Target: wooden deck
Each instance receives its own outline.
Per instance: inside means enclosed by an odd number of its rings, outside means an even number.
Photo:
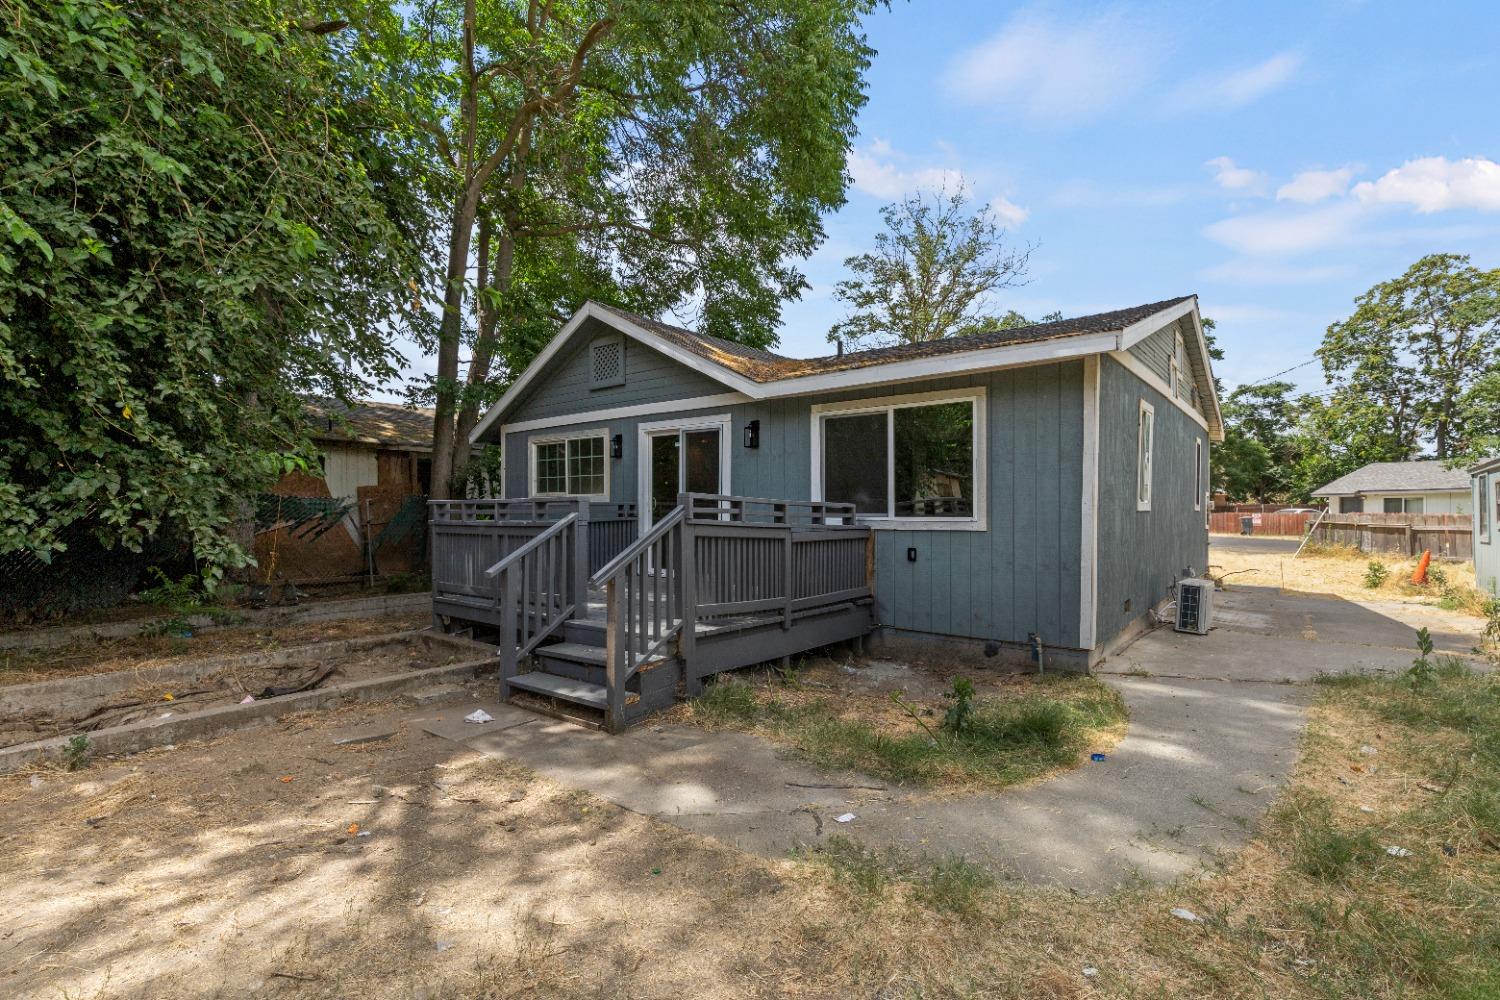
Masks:
[[[701,690],[703,679],[721,671],[776,660],[835,642],[862,638],[873,625],[873,537],[868,526],[857,525],[850,505],[683,493],[676,508],[642,534],[635,526],[633,509],[618,504],[602,511],[577,501],[530,500],[435,502],[433,519],[434,617],[447,630],[465,629],[499,642],[502,698],[515,689],[558,702],[613,731]]]

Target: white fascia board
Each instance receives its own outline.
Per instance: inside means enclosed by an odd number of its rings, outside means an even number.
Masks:
[[[1157,312],[1122,329],[1119,334],[1119,350],[1126,350],[1180,318],[1196,311],[1196,297],[1191,297],[1186,300]]]
[[[1169,402],[1191,418],[1194,423],[1209,434],[1212,441],[1213,434],[1204,415],[1176,396],[1167,384],[1133,355],[1126,351],[1110,352],[1110,357],[1163,396]]]
[[[678,413],[738,404],[750,401],[750,397],[738,391],[708,396],[692,397],[604,409],[598,409],[505,424],[501,428],[501,437],[512,433],[598,422],[604,422],[656,414]]]
[[[773,398],[852,389],[963,374],[1042,362],[1057,361],[1114,350],[1118,334],[1111,332],[1034,343],[1009,345],[976,351],[922,358],[909,361],[777,381],[760,387],[762,398]]]
[[[589,301],[565,324],[498,402],[489,409],[470,435],[470,443],[477,443],[486,430],[517,401],[546,366],[566,345],[587,320],[595,319],[643,343],[657,351],[748,396],[755,397],[757,384],[722,366],[682,349],[636,324],[610,312]]]

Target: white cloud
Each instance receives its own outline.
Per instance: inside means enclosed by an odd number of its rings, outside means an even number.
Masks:
[[[1345,194],[1353,177],[1360,171],[1355,166],[1347,166],[1332,170],[1310,170],[1299,173],[1292,180],[1278,189],[1276,193],[1277,200],[1310,204]]]
[[[1016,204],[1002,195],[998,195],[990,201],[989,207],[1002,226],[1013,229],[1022,224],[1029,216],[1029,210]]]
[[[965,103],[985,106],[1045,124],[1064,125],[1088,119],[1123,104],[1150,82],[1165,54],[1161,42],[1150,33],[1113,12],[1067,23],[1039,13],[1022,13],[1012,18],[997,34],[954,57],[945,74],[943,83],[951,96]]]
[[[1249,105],[1290,82],[1303,64],[1303,56],[1293,52],[1281,52],[1253,66],[1224,74],[1201,76],[1187,82],[1168,96],[1166,104],[1169,111],[1194,111],[1235,109]]]
[[[1473,158],[1451,161],[1444,157],[1427,157],[1408,161],[1399,167],[1391,170],[1374,182],[1363,182],[1355,186],[1352,194],[1365,204],[1406,204],[1425,214],[1452,209],[1473,209],[1483,211],[1500,211],[1500,164],[1484,158]]]
[[[1340,203],[1310,211],[1291,213],[1276,211],[1237,216],[1214,223],[1205,228],[1204,233],[1208,238],[1242,254],[1256,256],[1300,253],[1346,242],[1360,216],[1360,207],[1350,203]]]
[[[847,161],[854,188],[878,198],[889,200],[897,199],[920,190],[935,191],[956,190],[965,183],[962,173],[956,168],[933,166],[908,167],[903,165],[906,158],[899,155],[886,140],[877,139],[862,149],[852,150]]]
[[[1351,265],[1288,265],[1258,260],[1236,259],[1204,269],[1200,274],[1206,279],[1236,285],[1302,285],[1321,284],[1350,277],[1355,272]]]
[[[1215,180],[1222,189],[1249,194],[1257,194],[1263,191],[1266,179],[1265,175],[1257,171],[1237,166],[1233,160],[1225,155],[1206,161],[1205,165],[1215,169]]]

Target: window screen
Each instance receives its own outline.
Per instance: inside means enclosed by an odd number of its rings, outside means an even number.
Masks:
[[[823,423],[824,499],[833,502],[853,502],[858,513],[885,516],[889,515],[887,411],[877,413],[827,417]]]
[[[926,406],[903,407],[892,411],[894,443],[895,517],[973,517],[973,404],[965,401]]]

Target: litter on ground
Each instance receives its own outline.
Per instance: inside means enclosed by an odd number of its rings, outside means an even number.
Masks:
[[[464,717],[464,721],[470,723],[481,724],[493,721],[493,717],[482,709],[478,709]]]
[[[856,818],[856,815],[852,813],[846,813],[839,816],[835,817],[835,821],[839,823],[848,823],[852,821]]]
[[[1194,912],[1185,908],[1177,907],[1171,909],[1170,913],[1175,917],[1190,922],[1201,922],[1201,918]]]

